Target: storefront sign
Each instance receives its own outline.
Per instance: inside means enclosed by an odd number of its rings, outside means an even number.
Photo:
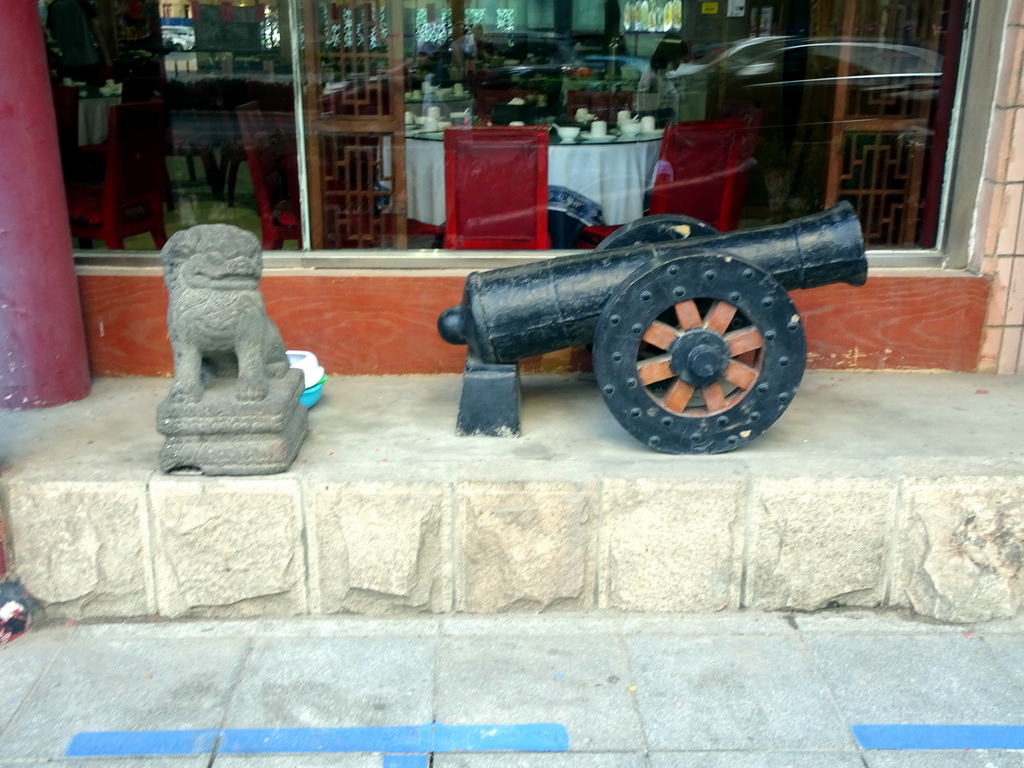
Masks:
[[[702,15],[717,15],[719,6],[719,2],[704,2],[701,6],[701,11]]]

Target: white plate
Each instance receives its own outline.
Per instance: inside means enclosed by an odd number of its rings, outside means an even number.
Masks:
[[[588,133],[581,133],[580,138],[584,141],[594,143],[605,143],[617,141],[617,137],[612,135],[602,136],[594,136]]]

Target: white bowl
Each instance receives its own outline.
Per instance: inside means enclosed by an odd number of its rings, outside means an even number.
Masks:
[[[302,371],[304,378],[304,387],[309,388],[319,382],[324,377],[324,371],[323,367],[319,365],[316,355],[311,352],[302,350],[287,350],[287,355],[290,367],[298,369]]]
[[[555,126],[557,132],[561,141],[571,141],[577,138],[581,132],[581,128],[577,126]]]
[[[618,125],[621,136],[628,138],[635,138],[640,132],[641,127],[639,122],[625,121]]]

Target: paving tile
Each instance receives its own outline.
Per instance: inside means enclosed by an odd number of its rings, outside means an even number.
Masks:
[[[436,754],[433,759],[432,768],[648,768],[643,755],[638,753],[570,753],[516,753]]]
[[[379,753],[369,754],[354,754],[336,753],[328,755],[283,755],[249,756],[233,755],[218,756],[214,762],[214,768],[381,768],[384,759]],[[79,768],[92,768],[90,764]],[[126,765],[118,768],[128,768]]]
[[[108,758],[71,759],[54,761],[48,760],[9,763],[10,768],[22,768],[22,766],[44,765],[50,768],[207,768],[209,764],[209,755],[184,757]],[[0,766],[8,768],[8,764],[0,761]]]
[[[557,635],[561,636],[574,635],[613,635],[618,633],[619,625],[615,616],[608,614],[600,615],[572,614],[568,615],[552,614],[531,615],[499,614],[497,615],[457,615],[444,617],[440,620],[442,634],[449,636],[469,635],[542,636]]]
[[[794,621],[801,632],[819,634],[902,635],[962,635],[973,630],[964,625],[946,624],[922,621],[908,612],[892,611],[882,613],[866,611],[827,612],[795,616]]]
[[[983,639],[984,646],[989,650],[993,659],[1008,671],[1007,672],[1020,686],[1024,687],[1024,635],[1003,634],[993,633],[986,635]]]
[[[353,638],[332,639],[270,638],[257,640],[242,677],[227,725],[232,728],[391,726],[421,725],[433,720],[433,690],[436,640],[414,638]]]
[[[15,641],[0,647],[0,729],[1,733],[53,659],[65,645],[72,632],[56,627],[51,629],[34,630]]]
[[[971,751],[955,750],[943,750],[939,751],[870,751],[862,753],[867,768],[1021,768],[1024,764],[1024,756],[1019,752],[984,750]]]
[[[846,636],[806,635],[805,639],[848,724],[950,723],[955,724],[1019,724],[1023,692],[1008,676],[992,650],[976,636],[966,637],[965,633],[957,636]]]
[[[79,732],[137,730],[219,728],[249,643],[243,640],[194,638],[187,640],[160,639],[152,642],[119,642],[115,640],[76,641],[74,637],[0,736],[0,755],[23,758],[61,758],[71,738]]]
[[[857,753],[823,752],[656,752],[649,754],[650,768],[733,768],[863,768],[863,763]]]
[[[794,632],[794,628],[786,614],[769,614],[758,611],[742,611],[714,614],[685,614],[669,615],[647,614],[626,614],[621,617],[620,624],[622,635],[695,635],[706,636],[710,634],[745,635],[790,634]]]
[[[443,637],[440,646],[436,707],[437,721],[449,724],[484,724],[559,723],[568,729],[570,750],[595,752],[636,750],[642,748],[640,723],[630,697],[624,653],[617,639],[603,636],[491,637]]]
[[[634,637],[625,639],[635,680],[637,701],[650,750],[843,750],[853,745],[848,731],[839,718],[798,639],[794,636],[773,635],[757,637],[746,636],[689,638]]]

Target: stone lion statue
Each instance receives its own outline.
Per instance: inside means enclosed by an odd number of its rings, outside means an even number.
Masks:
[[[247,403],[267,397],[270,380],[284,376],[289,368],[285,347],[276,326],[268,319],[262,296],[258,289],[262,271],[262,254],[260,242],[254,235],[231,225],[198,225],[173,235],[162,250],[162,260],[169,297],[168,326],[174,361],[174,378],[169,397],[173,402],[197,402],[201,400],[209,377],[237,375],[236,398]]]

